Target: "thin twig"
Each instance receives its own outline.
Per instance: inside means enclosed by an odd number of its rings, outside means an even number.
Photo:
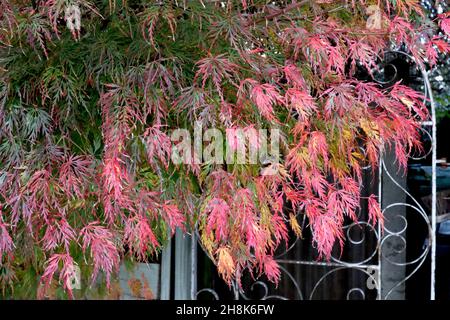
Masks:
[[[257,23],[264,21],[271,20],[275,18],[299,7],[306,4],[307,3],[311,1],[309,0],[302,0],[304,1],[296,2],[292,3],[284,8],[279,10],[276,12],[257,19],[253,21],[250,21],[246,24],[249,25]]]

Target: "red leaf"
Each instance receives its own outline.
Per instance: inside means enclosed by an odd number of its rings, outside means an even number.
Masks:
[[[183,230],[185,230],[184,224],[185,222],[185,218],[184,216],[177,206],[177,205],[170,203],[170,201],[166,201],[162,206],[163,211],[165,218],[168,223],[171,230],[172,234],[174,233],[176,228],[178,227],[182,229]]]
[[[310,135],[310,139],[308,145],[308,151],[310,155],[313,160],[313,162],[317,162],[320,156],[323,161],[325,166],[327,165],[329,160],[328,151],[328,145],[326,140],[326,136],[322,132],[318,131],[313,131]]]
[[[206,85],[208,80],[210,80],[214,86],[221,99],[224,100],[222,85],[222,83],[226,80],[237,87],[237,86],[234,80],[236,77],[238,69],[238,66],[227,59],[224,54],[219,55],[207,57],[202,59],[196,63],[198,70],[195,75],[194,82],[201,77],[201,86],[203,90]]]
[[[106,191],[112,194],[114,199],[119,202],[123,199],[123,190],[128,179],[128,176],[126,170],[123,165],[122,161],[117,157],[110,158],[105,158],[102,173],[105,183]]]
[[[129,218],[126,222],[124,230],[124,240],[133,254],[137,254],[139,258],[145,261],[148,254],[154,253],[154,250],[160,246],[160,245],[151,227],[150,227],[148,219],[139,215],[137,215],[132,218]]]
[[[351,41],[348,49],[349,51],[349,58],[351,59],[351,63],[352,71],[355,72],[356,68],[356,63],[358,62],[362,64],[369,73],[372,73],[372,69],[377,67],[376,63],[378,58],[377,54],[372,47],[363,41]]]
[[[444,40],[438,38],[434,38],[431,42],[434,44],[441,53],[449,53],[450,51],[450,44]]]
[[[268,256],[266,256],[264,260],[263,265],[264,274],[267,276],[268,280],[276,284],[279,282],[281,274],[278,264],[272,257]]]
[[[41,240],[43,242],[43,246],[44,250],[52,251],[58,247],[59,245],[63,244],[66,251],[68,253],[71,241],[75,240],[76,236],[75,230],[70,226],[66,219],[62,218],[60,219],[52,219],[48,222],[46,230],[44,236]]]
[[[315,99],[312,96],[305,92],[294,88],[289,88],[286,93],[285,96],[286,101],[285,104],[297,112],[300,121],[309,121],[309,118],[317,112],[317,107],[315,103]]]
[[[415,112],[422,120],[426,120],[429,115],[428,111],[424,103],[425,98],[422,93],[418,92],[411,88],[400,84],[401,83],[397,82],[391,87],[390,95],[395,99],[401,102],[410,110]]]
[[[75,264],[71,256],[67,254],[53,254],[50,258],[46,263],[47,265],[43,274],[40,281],[45,286],[38,293],[38,298],[43,298],[50,287],[51,282],[56,274],[60,268],[59,264],[62,264],[61,269],[59,273],[59,280],[67,291],[71,299],[73,296],[71,285],[71,281],[74,275],[75,269]]]
[[[230,221],[229,223],[230,215],[230,208],[227,203],[222,199],[218,198],[214,198],[209,201],[205,212],[208,216],[207,221],[206,232],[208,233],[215,230],[215,236],[217,240],[227,240],[230,229]]]
[[[341,117],[345,115],[349,110],[355,106],[354,87],[349,83],[340,83],[342,84],[335,85],[324,91],[321,96],[326,97],[325,106],[325,114],[328,119],[331,119],[337,115]]]
[[[342,229],[342,222],[338,221],[335,216],[331,213],[324,213],[318,215],[311,220],[311,225],[313,233],[313,241],[315,242],[317,249],[319,253],[319,260],[323,255],[328,260],[330,259],[331,255],[336,239],[339,240],[340,246],[342,250],[343,245],[344,237]]]
[[[276,88],[270,84],[259,84],[255,83],[252,88],[250,96],[252,100],[256,105],[261,113],[267,120],[271,121],[275,120],[274,111],[273,107],[278,104],[281,105],[283,104],[283,99]]]
[[[381,224],[381,228],[383,231],[384,221],[384,217],[382,212],[380,206],[379,202],[377,200],[375,195],[370,195],[368,199],[368,204],[369,218],[368,222],[375,226],[377,222]]]
[[[93,263],[92,282],[94,282],[100,270],[105,271],[107,287],[109,288],[111,276],[114,271],[118,272],[119,264],[119,253],[114,241],[114,237],[110,230],[102,226],[97,222],[92,222],[83,228],[80,233],[82,238],[83,246],[82,246],[85,254],[89,246],[91,255],[93,259]]]
[[[83,198],[83,192],[86,186],[87,179],[91,177],[92,173],[91,167],[92,163],[91,159],[85,156],[78,156],[70,155],[62,165],[61,165],[59,173],[59,182],[61,186],[67,195],[74,197]]]
[[[285,75],[288,83],[290,85],[297,89],[305,89],[307,86],[305,81],[300,71],[295,64],[288,63],[283,69]]]

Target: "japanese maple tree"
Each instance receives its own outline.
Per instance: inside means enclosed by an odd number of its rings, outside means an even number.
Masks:
[[[273,255],[279,244],[289,241],[288,234],[302,235],[297,216],[306,214],[319,258],[329,259],[334,246],[344,244],[343,219],[358,220],[363,167],[370,165],[375,171],[382,153],[392,149],[400,166],[406,169],[408,156],[420,147],[419,122],[429,118],[423,95],[398,82],[388,87],[357,77],[361,71],[373,77],[387,50],[406,49],[420,67],[432,68],[439,54],[445,54],[450,48],[444,37],[435,35],[437,27],[450,36],[450,13],[443,14],[431,25],[421,23],[423,14],[418,0],[301,0],[285,1],[247,0],[177,0],[155,1],[131,0],[0,0],[0,283],[4,294],[39,286],[23,296],[44,297],[59,284],[70,298],[75,294],[66,281],[77,264],[92,284],[102,272],[108,288],[122,258],[144,261],[159,252],[176,228],[189,232],[198,229],[200,240],[226,282],[238,281],[245,270],[277,282],[281,274]],[[173,163],[170,130],[180,128],[194,129],[194,122],[228,132],[234,128],[277,128],[283,134],[279,162],[269,163],[275,174],[260,174],[268,164],[202,163]],[[384,223],[376,195],[366,198],[371,224]]]

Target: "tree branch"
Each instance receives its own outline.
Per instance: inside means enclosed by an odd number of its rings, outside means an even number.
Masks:
[[[253,21],[249,21],[247,25],[249,25],[260,22],[274,19],[279,16],[285,14],[290,11],[295,9],[310,2],[310,0],[303,0],[299,2],[294,2],[282,9],[278,10],[278,11],[259,18]]]

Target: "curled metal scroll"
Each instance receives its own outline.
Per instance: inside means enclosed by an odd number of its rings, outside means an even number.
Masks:
[[[348,266],[342,265],[344,266],[334,268],[330,270],[320,277],[321,278],[317,281],[310,294],[309,299],[312,300],[318,289],[330,276],[335,274],[338,272],[350,269],[356,271],[362,272],[363,274],[367,275],[368,279],[376,280],[372,274],[365,268],[362,268],[354,266]],[[365,300],[365,290],[361,288],[353,287],[347,291],[346,297],[349,298],[351,294],[351,293],[356,292],[362,293],[362,296]]]
[[[395,261],[382,250],[383,247],[386,242],[392,240],[396,240],[396,242],[401,244],[401,248],[397,249],[396,256],[400,256],[405,252],[407,243],[405,234],[408,227],[408,221],[403,215],[396,215],[395,217],[403,221],[403,226],[398,230],[392,230],[385,226],[384,229],[384,235],[380,244],[380,253],[384,261],[392,266],[396,266],[402,268],[406,266],[412,266],[413,270],[390,288],[383,288],[387,291],[382,298],[387,299],[391,296],[393,292],[413,276],[425,262],[431,247],[432,240],[434,236],[432,225],[426,212],[417,200],[402,186],[397,182],[387,168],[384,162],[382,162],[382,170],[386,175],[396,186],[400,190],[407,196],[408,196],[414,204],[400,202],[390,204],[383,209],[382,213],[386,216],[386,212],[392,208],[400,207],[409,208],[421,217],[428,229],[428,241],[419,256],[411,259],[410,261]]]
[[[375,227],[371,224],[365,221],[357,221],[350,224],[344,227],[346,238],[346,243],[354,246],[363,245],[368,233],[362,233],[362,238],[358,240],[353,239],[351,235],[351,230],[354,228],[362,228],[363,226],[369,229],[379,244],[379,236],[378,232]],[[358,261],[345,261],[340,258],[336,257],[333,254],[330,259],[334,262],[349,266],[356,266],[360,265],[369,264],[373,259],[377,255],[379,246],[377,245],[369,252],[368,256],[362,258]]]

